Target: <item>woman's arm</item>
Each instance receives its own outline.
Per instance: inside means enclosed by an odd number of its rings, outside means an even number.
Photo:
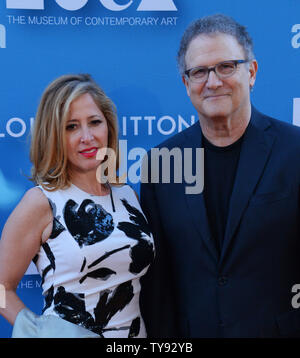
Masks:
[[[20,300],[16,293],[17,286],[29,266],[30,262],[39,250],[41,243],[46,241],[51,232],[53,216],[47,199],[39,188],[32,188],[26,192],[23,198],[11,214],[4,226],[0,243],[0,284],[4,286],[6,295],[6,307],[0,309],[0,314],[12,324],[14,324],[16,317],[20,310],[25,307],[24,303]]]

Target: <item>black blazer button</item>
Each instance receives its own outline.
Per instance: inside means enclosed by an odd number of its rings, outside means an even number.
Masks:
[[[225,276],[220,276],[218,279],[218,284],[221,286],[223,286],[227,284],[228,280],[229,279]]]

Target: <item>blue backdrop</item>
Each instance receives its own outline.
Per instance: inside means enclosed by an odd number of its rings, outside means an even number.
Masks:
[[[127,147],[126,156],[131,158],[132,149],[138,147],[148,149],[193,123],[197,118],[195,111],[189,101],[176,66],[176,54],[182,33],[190,22],[199,17],[219,12],[232,16],[247,27],[254,41],[254,48],[259,67],[257,79],[252,98],[253,103],[259,110],[284,121],[300,125],[300,2],[296,0],[275,0],[271,1],[251,0],[216,0],[209,2],[202,0],[7,0],[0,3],[0,67],[1,71],[0,92],[0,145],[1,155],[0,178],[0,227],[1,231],[8,216],[26,190],[32,186],[28,178],[30,174],[29,149],[29,136],[39,100],[44,89],[54,78],[67,73],[90,73],[117,105],[120,130],[120,138]],[[37,313],[41,313],[42,305],[40,280],[32,265],[19,284],[17,292],[28,307]],[[0,316],[0,337],[11,337],[11,326]],[[128,166],[134,164],[137,160],[128,160]],[[138,192],[139,183],[132,183]]]

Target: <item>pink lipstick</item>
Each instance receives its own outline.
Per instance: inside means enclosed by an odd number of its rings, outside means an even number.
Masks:
[[[86,158],[91,158],[95,156],[96,156],[98,148],[94,147],[90,147],[92,148],[88,148],[81,151],[79,153],[85,157]]]

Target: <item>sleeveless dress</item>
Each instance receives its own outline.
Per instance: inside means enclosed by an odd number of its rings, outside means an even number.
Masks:
[[[68,189],[51,192],[40,188],[48,199],[53,213],[53,228],[50,237],[41,247],[39,252],[33,260],[42,278],[42,286],[45,303],[43,310],[43,315],[54,315],[87,329],[104,338],[146,338],[145,326],[140,313],[139,300],[141,276],[145,274],[154,257],[154,248],[153,239],[146,221],[134,192],[127,184],[121,187],[112,186],[110,195],[102,196],[96,196],[85,192],[72,184]]]

